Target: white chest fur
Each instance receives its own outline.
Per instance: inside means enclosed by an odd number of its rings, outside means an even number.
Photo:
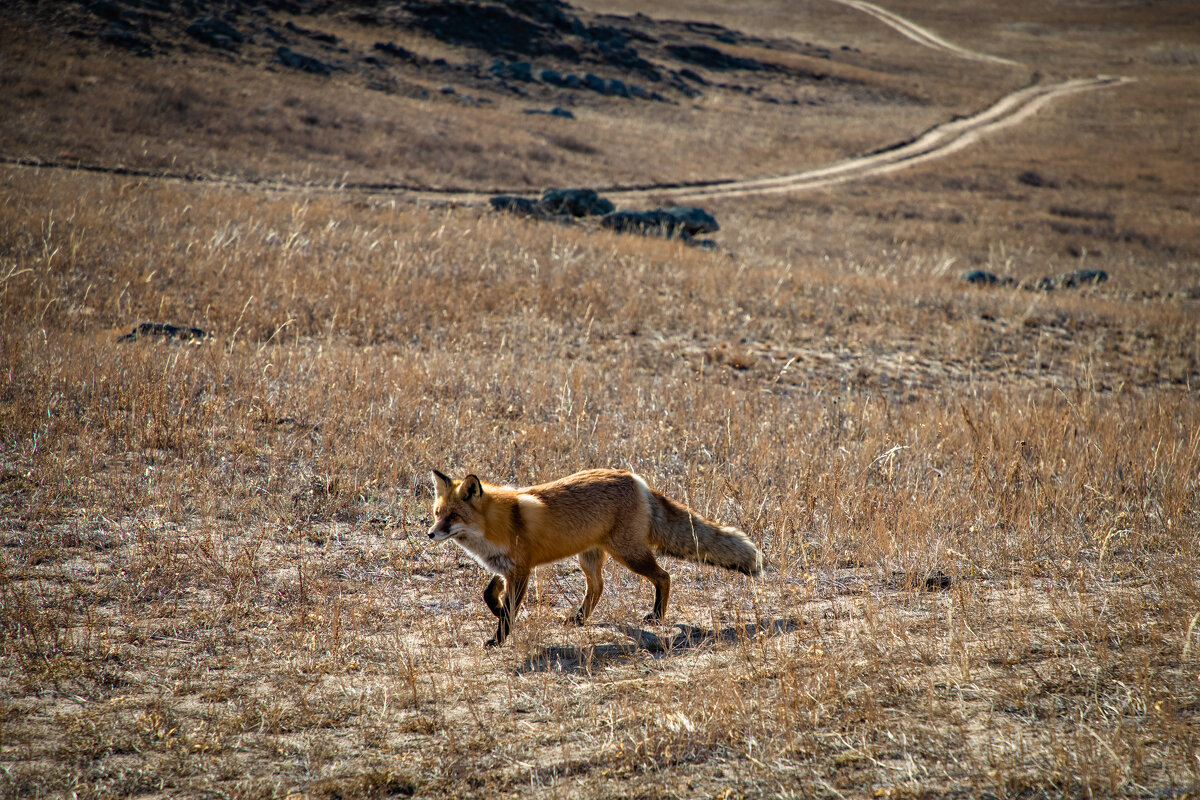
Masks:
[[[506,550],[497,546],[480,534],[470,529],[452,540],[479,562],[482,566],[490,572],[501,575],[507,574],[512,568],[512,562]]]

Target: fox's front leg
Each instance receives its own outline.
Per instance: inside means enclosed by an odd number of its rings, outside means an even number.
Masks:
[[[485,642],[485,646],[492,647],[501,645],[507,637],[524,598],[529,576],[527,572],[505,575],[504,582],[507,590],[503,601],[497,614],[498,622],[496,632],[493,638]],[[493,579],[493,583],[499,581],[498,577]],[[489,583],[489,591],[493,584]]]
[[[492,577],[486,586],[483,593],[483,598],[487,606],[496,617],[501,617],[503,610],[503,598],[502,594],[505,588],[504,580],[501,576],[497,575]]]

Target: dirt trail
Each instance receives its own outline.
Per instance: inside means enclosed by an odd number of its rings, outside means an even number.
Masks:
[[[1017,124],[1026,119],[1052,100],[1069,94],[1127,83],[1133,79],[1101,76],[1088,79],[1074,79],[1058,83],[1033,85],[1009,94],[979,113],[936,126],[910,142],[865,156],[853,158],[828,166],[781,176],[665,189],[609,190],[604,193],[611,198],[634,200],[650,197],[693,200],[737,197],[758,194],[776,194],[823,187],[858,179],[877,176],[912,166],[959,151],[986,135]]]
[[[850,158],[827,166],[771,177],[682,184],[594,187],[608,198],[627,202],[672,200],[689,201],[785,193],[830,186],[854,180],[879,176],[958,152],[984,136],[1022,122],[1054,99],[1085,91],[1122,85],[1135,80],[1127,77],[1099,76],[1029,86],[1011,93],[980,112],[933,127],[915,139],[862,156]],[[269,191],[323,193],[393,194],[410,201],[430,203],[483,204],[494,194],[528,194],[521,189],[477,191],[453,188],[432,189],[388,182],[324,184],[266,180],[255,181],[226,176],[186,174],[140,169],[64,163],[32,159],[0,159],[0,162],[42,168],[62,168],[158,179],[245,186]]]
[[[874,4],[860,0],[831,0],[875,17],[909,38],[925,46],[971,60],[1015,66],[1020,66],[1019,62],[1010,59],[974,51],[948,42],[936,34],[896,14]]]
[[[771,177],[706,182],[597,186],[596,190],[613,199],[627,202],[672,200],[689,201],[785,193],[824,187],[881,175],[955,153],[987,135],[1024,121],[1052,100],[1082,91],[1121,85],[1135,80],[1123,77],[1099,76],[1029,86],[1008,94],[981,112],[937,125],[915,139],[823,167]],[[501,189],[475,190],[449,187],[431,188],[396,182],[366,182],[331,184],[305,183],[282,180],[249,180],[232,176],[183,173],[124,167],[113,167],[0,156],[0,163],[47,168],[63,168],[157,179],[241,186],[280,192],[390,194],[409,201],[436,204],[485,204],[495,194],[529,194],[527,189]],[[902,17],[864,0],[831,0],[880,19],[917,43],[971,60],[1012,65],[1019,62],[960,47]]]

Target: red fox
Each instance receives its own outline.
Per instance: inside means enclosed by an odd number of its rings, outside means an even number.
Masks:
[[[601,569],[607,555],[648,580],[655,586],[654,606],[646,621],[662,620],[670,593],[670,577],[655,560],[655,551],[757,576],[762,570],[762,554],[742,531],[713,523],[649,487],[639,475],[624,471],[598,469],[580,472],[549,483],[517,489],[486,484],[473,474],[456,481],[437,471],[432,472],[436,493],[434,508],[435,523],[427,535],[436,542],[451,538],[494,575],[484,590],[483,599],[498,621],[495,636],[484,644],[497,647],[507,638],[525,595],[529,575],[534,567],[576,555],[586,578],[586,592],[579,610],[567,621],[582,626],[595,607],[603,590]]]

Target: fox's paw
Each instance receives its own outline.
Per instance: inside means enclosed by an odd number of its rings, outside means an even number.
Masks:
[[[503,642],[495,637],[485,641],[482,645],[486,648],[494,648],[499,646]]]
[[[663,621],[663,617],[655,612],[651,612],[643,618],[643,622],[647,623],[656,624],[661,624]]]
[[[577,613],[568,617],[564,621],[564,625],[568,627],[583,627],[586,623],[586,617],[584,617],[582,613]]]

